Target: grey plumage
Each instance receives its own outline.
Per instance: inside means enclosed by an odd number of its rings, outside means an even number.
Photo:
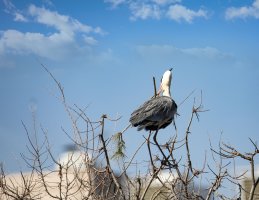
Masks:
[[[172,68],[164,72],[161,82],[160,88],[158,93],[156,97],[151,99],[147,101],[132,113],[129,121],[132,125],[132,126],[136,127],[140,130],[144,129],[148,131],[155,131],[153,138],[156,145],[159,149],[167,163],[168,159],[164,153],[157,141],[157,135],[159,130],[168,126],[174,120],[174,116],[177,112],[177,105],[171,97],[170,88],[172,76]],[[150,159],[153,167],[154,166],[150,149],[150,140],[148,139],[147,141],[149,152]],[[162,96],[158,95],[162,92]]]
[[[165,96],[158,96],[147,101],[131,114],[131,116],[130,120],[129,120],[134,127],[138,127],[138,131],[143,129],[148,130],[156,130],[167,127],[174,119],[174,115],[176,114],[177,110],[177,106],[175,102],[171,97]]]
[[[147,101],[132,113],[129,121],[134,127],[138,127],[138,131],[143,129],[151,131],[156,131],[156,135],[159,129],[167,127],[174,119],[174,115],[176,114],[177,110],[177,106],[175,102],[171,97],[170,90],[171,81],[172,77],[172,69],[168,69],[164,74],[162,78],[160,88],[157,97],[151,99]],[[158,95],[162,92],[163,96]]]

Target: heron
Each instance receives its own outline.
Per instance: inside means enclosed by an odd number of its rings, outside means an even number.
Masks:
[[[170,89],[171,82],[172,78],[172,68],[164,73],[162,78],[160,87],[157,95],[149,100],[143,103],[140,107],[133,111],[129,120],[133,127],[137,127],[138,131],[145,129],[147,131],[156,131],[153,137],[154,141],[159,148],[164,157],[166,157],[158,144],[156,139],[158,131],[165,128],[172,123],[177,112],[177,105],[171,96]],[[158,96],[161,94],[162,92],[162,96]]]

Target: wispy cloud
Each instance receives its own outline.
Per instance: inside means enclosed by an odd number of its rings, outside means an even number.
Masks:
[[[181,49],[181,52],[187,55],[193,56],[198,58],[211,59],[224,59],[233,57],[229,54],[222,52],[216,48],[206,46],[208,47],[198,48],[191,48]]]
[[[15,17],[14,20],[14,21],[27,22],[28,21],[26,17],[21,14],[21,13],[16,12],[14,13],[13,13]]]
[[[252,17],[258,19],[259,19],[259,0],[255,0],[252,5],[248,6],[236,7],[231,7],[226,10],[225,14],[225,18],[228,20],[236,18],[242,18],[244,19],[248,17]]]
[[[161,14],[161,11],[159,6],[155,4],[139,3],[134,3],[136,2],[132,3],[131,3],[129,8],[130,8],[132,15],[130,18],[131,20],[135,20],[139,18],[139,19],[143,19],[143,20],[148,18],[159,19]]]
[[[17,9],[13,3],[9,0],[3,0],[4,6],[5,6],[4,10],[5,12],[10,14],[14,16],[14,21],[28,22],[26,21],[28,21],[26,17],[23,15],[21,11]]]
[[[54,5],[51,0],[42,0],[42,1],[45,5],[52,6]]]
[[[224,53],[219,50],[218,49],[213,47],[193,48],[178,48],[174,46],[170,45],[141,45],[137,46],[137,52],[141,55],[148,55],[155,54],[160,55],[160,54],[173,56],[177,54],[184,54],[190,56],[192,56],[198,58],[211,59],[228,58],[232,57],[230,54]]]
[[[127,2],[125,1],[127,0],[104,0],[104,2],[109,3],[112,5],[112,8],[115,8],[120,5]]]
[[[168,10],[167,15],[169,18],[178,22],[185,21],[189,23],[191,23],[192,22],[194,18],[200,17],[207,18],[207,11],[206,11],[202,9],[198,9],[200,10],[196,11],[189,9],[184,6],[177,4],[175,5],[171,5]]]
[[[86,45],[93,45],[97,44],[97,40],[93,36],[93,34],[102,34],[105,32],[99,27],[94,27],[84,24],[73,18],[69,16],[60,14],[58,12],[49,10],[43,7],[38,7],[34,5],[30,5],[26,13],[29,19],[40,24],[54,28],[54,32],[49,34],[42,33],[38,32],[21,32],[21,31],[12,29],[3,31],[0,36],[0,54],[9,53],[21,54],[25,54],[32,53],[36,55],[52,59],[61,59],[65,57],[70,54],[80,53],[81,49],[85,49]],[[84,43],[79,43],[80,38],[86,42]],[[19,21],[23,21],[21,17]],[[17,20],[19,17],[17,15]]]
[[[172,45],[140,45],[136,47],[136,51],[140,58],[145,61],[152,65],[167,65],[172,62],[177,65],[188,65],[193,66],[191,65],[213,66],[217,65],[224,66],[235,63],[235,58],[230,53],[223,52],[216,48],[212,47],[186,48],[182,48],[176,47]]]
[[[95,45],[99,42],[93,38],[94,37],[84,35],[83,38],[86,44],[93,45]]]
[[[164,18],[168,18],[175,21],[180,22],[185,21],[189,23],[191,23],[194,19],[199,17],[206,18],[208,17],[207,12],[205,9],[200,9],[196,11],[195,11],[180,4],[183,1],[179,0],[141,0],[143,1],[135,0],[104,0],[104,2],[112,4],[112,8],[117,7],[121,5],[125,5],[129,8],[131,15],[130,14],[130,19],[135,21],[135,20],[139,19],[143,20],[150,19],[154,19],[158,20]]]
[[[80,32],[87,33],[94,32],[98,33],[100,32],[100,28],[99,27],[95,28],[92,27],[81,23],[77,20],[72,18],[72,17],[66,15],[62,15],[54,11],[51,11],[47,9],[43,8],[37,7],[34,5],[30,5],[28,11],[29,9],[29,14],[35,18],[37,22],[43,24],[54,27],[55,28],[62,33],[66,34],[68,36],[73,36],[75,32]]]
[[[166,5],[174,3],[179,3],[182,1],[180,0],[152,0],[153,2],[159,5]]]

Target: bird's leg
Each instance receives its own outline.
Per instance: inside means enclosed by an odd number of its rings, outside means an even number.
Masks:
[[[177,131],[177,127],[176,126],[175,119],[173,119],[173,123],[176,133]]]
[[[155,168],[152,157],[150,145],[150,139],[152,132],[151,134],[151,130],[150,129],[149,135],[147,139],[147,145],[149,154],[152,167],[153,171],[154,172],[155,172]]]
[[[158,129],[157,129],[153,137],[153,139],[155,143],[158,147],[163,156],[165,160],[166,163],[168,161],[168,159],[165,155],[157,141],[157,137]]]

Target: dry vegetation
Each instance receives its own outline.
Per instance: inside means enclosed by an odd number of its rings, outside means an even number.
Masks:
[[[176,127],[174,136],[168,140],[165,144],[156,144],[151,141],[152,132],[148,133],[142,144],[131,157],[124,155],[125,142],[123,140],[123,134],[128,131],[129,126],[124,130],[108,138],[104,135],[106,124],[120,119],[111,119],[106,115],[101,115],[100,120],[92,121],[80,107],[68,105],[62,85],[56,79],[48,70],[45,66],[41,65],[52,78],[59,90],[62,104],[71,121],[73,129],[73,133],[69,133],[63,129],[64,134],[66,134],[77,148],[78,152],[69,154],[66,162],[62,162],[53,156],[49,143],[46,130],[40,126],[41,133],[45,135],[45,140],[40,142],[34,138],[34,133],[30,133],[24,123],[23,124],[29,143],[28,150],[29,156],[22,155],[22,157],[31,170],[26,173],[21,172],[14,176],[6,175],[3,165],[1,166],[0,181],[0,199],[119,199],[134,199],[138,200],[151,199],[241,199],[241,195],[245,194],[250,199],[258,199],[259,197],[255,192],[259,179],[255,174],[255,158],[259,153],[258,144],[250,139],[252,151],[249,153],[243,153],[232,146],[219,142],[219,146],[216,149],[211,146],[211,155],[215,164],[208,164],[205,157],[203,163],[203,167],[199,169],[193,165],[192,158],[192,153],[189,146],[190,134],[195,118],[199,118],[199,113],[204,112],[202,102],[198,105],[194,105],[190,113],[190,119],[185,131],[183,139],[179,139]],[[149,153],[149,167],[146,174],[129,175],[128,171],[140,149],[146,145]],[[247,161],[251,168],[249,172],[241,174],[231,174],[233,166],[231,163],[236,159],[242,159]],[[221,194],[220,189],[226,183],[234,185],[239,189],[235,194],[226,192]],[[251,174],[251,188],[248,192],[240,183],[247,173]],[[205,189],[195,183],[199,180],[203,180],[203,175],[209,173],[211,178],[208,180],[208,185]],[[111,163],[113,159],[121,159],[120,173],[116,173]],[[109,150],[114,147],[115,142],[117,149],[113,155]],[[152,151],[155,147],[162,152],[156,155]],[[57,166],[55,170],[46,163],[51,162]],[[96,163],[100,159],[104,161],[102,167]],[[181,152],[182,157],[175,157],[180,154],[175,152]],[[160,175],[166,170],[166,176]],[[34,132],[38,132],[36,126]]]

